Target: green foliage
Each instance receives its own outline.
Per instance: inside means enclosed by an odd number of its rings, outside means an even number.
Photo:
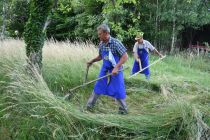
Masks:
[[[8,23],[9,25],[9,21],[8,20],[10,16],[9,15],[11,11],[10,5],[12,0],[0,0],[0,15],[1,13],[0,19],[0,23],[1,29],[0,27],[1,34],[1,38],[9,37],[9,34],[7,28],[6,30]]]
[[[175,39],[175,44],[181,44],[181,40],[188,38],[188,40],[192,41],[193,37],[189,38],[193,34],[193,29],[197,29],[201,28],[202,26],[210,24],[210,15],[204,2],[199,0],[154,0],[143,0],[139,1],[135,0],[113,0],[109,1],[105,0],[58,0],[58,4],[50,14],[50,23],[46,32],[48,38],[54,38],[58,40],[64,40],[68,39],[72,41],[75,40],[90,40],[95,43],[98,41],[96,31],[96,27],[103,22],[108,24],[111,28],[111,34],[122,41],[129,49],[134,43],[134,39],[136,32],[141,31],[145,32],[144,39],[150,40],[155,46],[166,50],[170,50],[172,39],[172,33]],[[26,21],[29,17],[28,0],[11,0],[7,1],[9,6],[7,7],[8,15],[6,20],[7,22],[7,35],[9,32],[9,36],[16,37],[15,30],[19,31],[18,37],[22,37],[23,28]],[[183,34],[188,27],[192,29],[185,34]],[[2,17],[0,17],[0,26],[2,23]],[[175,29],[173,32],[173,26],[175,23]],[[0,12],[3,10],[0,7]],[[2,8],[2,2],[0,5]]]
[[[78,3],[78,7],[75,7],[75,11],[76,17],[75,17],[77,24],[74,31],[76,38],[76,39],[85,40],[91,40],[95,42],[97,42],[98,38],[97,39],[96,29],[98,25],[102,23],[103,20],[101,14],[103,3],[102,3],[97,0],[88,0],[82,1],[82,0]]]
[[[8,27],[7,27],[10,34],[10,36],[15,37],[21,37],[23,36],[24,28],[25,25],[29,17],[29,4],[28,0],[13,0],[11,4],[11,9],[9,23]]]
[[[71,1],[61,0],[59,0],[57,4],[57,8],[51,13],[50,17],[51,21],[49,25],[47,30],[47,34],[48,38],[54,38],[58,40],[67,39],[73,40],[75,39],[75,35],[74,32],[76,24],[75,17],[74,9],[72,5]]]
[[[58,6],[54,12],[53,11],[51,17],[52,21],[49,26],[47,33],[48,37],[52,37],[56,39],[61,40],[69,39],[73,41],[74,40],[88,40],[97,41],[96,28],[102,21],[102,17],[100,16],[102,8],[102,3],[95,0],[75,1],[70,1],[62,0],[58,2]]]
[[[28,21],[25,27],[24,35],[24,39],[26,44],[26,53],[29,58],[33,64],[38,64],[38,65],[41,69],[42,65],[42,48],[44,44],[45,34],[43,31],[43,29],[45,22],[52,7],[52,0],[31,0],[30,3],[30,16]]]
[[[124,42],[130,43],[129,42],[130,40],[134,40],[133,39],[136,34],[140,29],[138,25],[139,25],[139,20],[140,18],[137,10],[136,3],[138,3],[134,0],[121,1],[121,0],[112,1],[112,2],[104,0],[100,0],[105,3],[103,4],[105,5],[102,12],[104,16],[104,22],[110,25],[113,33],[117,38]]]

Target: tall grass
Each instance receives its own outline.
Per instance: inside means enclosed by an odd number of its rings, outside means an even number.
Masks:
[[[70,88],[82,83],[84,79],[84,75],[86,66],[86,62],[93,58],[93,57],[97,55],[97,50],[93,44],[86,42],[88,43],[69,43],[68,41],[64,42],[56,42],[50,41],[45,44],[43,51],[44,58],[43,59],[43,75],[47,82],[49,86],[55,90],[59,91],[61,90],[65,91]],[[90,75],[88,76],[92,76],[95,75],[95,70],[94,72],[91,67],[90,71]],[[99,69],[100,67],[97,63],[93,66],[95,69]]]
[[[127,88],[127,100],[129,108],[129,115],[123,116],[116,114],[117,108],[115,101],[107,97],[103,97],[99,100],[94,113],[86,112],[84,106],[88,97],[91,93],[93,85],[75,91],[75,95],[70,101],[66,101],[62,98],[68,89],[82,83],[85,70],[85,62],[97,54],[97,50],[94,45],[87,43],[54,42],[48,41],[45,45],[43,52],[43,72],[40,76],[35,68],[27,65],[25,56],[24,43],[19,40],[8,40],[1,42],[0,53],[0,86],[0,131],[1,139],[18,139],[22,140],[27,139],[89,139],[155,139],[196,139],[209,138],[210,95],[208,86],[210,82],[208,78],[209,74],[209,62],[204,58],[187,58],[183,56],[170,56],[161,63],[151,68],[152,73],[152,77],[150,82],[145,81],[143,76],[136,77],[132,79],[125,79]],[[90,70],[89,80],[94,79],[97,75],[100,68],[100,63],[94,65]],[[125,77],[129,76],[129,71],[125,71]],[[132,58],[126,65],[132,65]],[[196,64],[205,63],[199,68]],[[156,57],[151,57],[151,61],[155,61]]]

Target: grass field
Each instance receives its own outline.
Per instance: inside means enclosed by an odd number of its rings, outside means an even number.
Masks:
[[[72,97],[69,101],[63,99],[68,90],[83,83],[86,67],[86,62],[98,54],[97,50],[93,44],[89,43],[76,43],[47,41],[43,49],[43,61],[42,76],[35,69],[27,65],[23,40],[10,40],[0,41],[0,126],[0,139],[5,140],[41,140],[50,139],[48,140],[87,139],[146,139],[193,140],[210,140],[210,59],[206,57],[200,57],[184,54],[180,54],[173,56],[168,56],[160,63],[151,67],[151,80],[147,82],[144,76],[140,75],[134,78],[128,79],[130,70],[124,71],[127,95],[127,102],[129,110],[129,115],[117,115],[118,107],[114,99],[104,96],[100,98],[93,113],[85,111],[85,106],[86,102],[92,91],[94,84],[87,86],[75,91]],[[101,62],[94,64],[89,71],[88,80],[92,80],[96,78],[101,66]],[[131,56],[125,65],[132,68],[133,59]],[[150,60],[152,62],[159,58],[151,55]]]

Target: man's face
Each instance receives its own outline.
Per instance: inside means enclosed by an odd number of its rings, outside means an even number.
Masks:
[[[103,30],[98,30],[97,33],[98,33],[98,37],[100,40],[101,41],[106,42],[109,38],[109,33],[107,32],[101,31]]]
[[[143,37],[142,37],[137,40],[139,44],[143,43]]]

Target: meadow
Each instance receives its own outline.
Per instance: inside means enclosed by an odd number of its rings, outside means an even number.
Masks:
[[[21,40],[8,39],[0,42],[0,140],[56,140],[79,139],[89,140],[102,139],[138,139],[142,140],[155,139],[160,140],[164,139],[173,140],[210,140],[210,58],[201,56],[199,57],[192,54],[182,53],[172,56],[168,56],[159,63],[151,67],[151,77],[150,81],[146,81],[144,76],[140,75],[129,79],[130,71],[134,60],[131,55],[125,65],[131,68],[124,72],[127,96],[126,100],[128,105],[129,111],[129,115],[117,115],[118,105],[111,97],[102,96],[98,102],[93,112],[87,112],[85,106],[88,98],[92,92],[94,84],[89,85],[75,91],[69,101],[63,98],[70,89],[83,83],[86,70],[86,62],[98,54],[97,46],[89,42],[76,42],[72,43],[68,41],[60,42],[50,40],[46,41],[43,50],[43,61],[42,74],[40,75],[36,68],[32,67],[27,64],[27,59],[25,53],[25,43]],[[92,65],[89,70],[88,81],[92,80],[96,78],[100,69],[101,62]],[[151,54],[150,59],[151,63],[159,58]]]

